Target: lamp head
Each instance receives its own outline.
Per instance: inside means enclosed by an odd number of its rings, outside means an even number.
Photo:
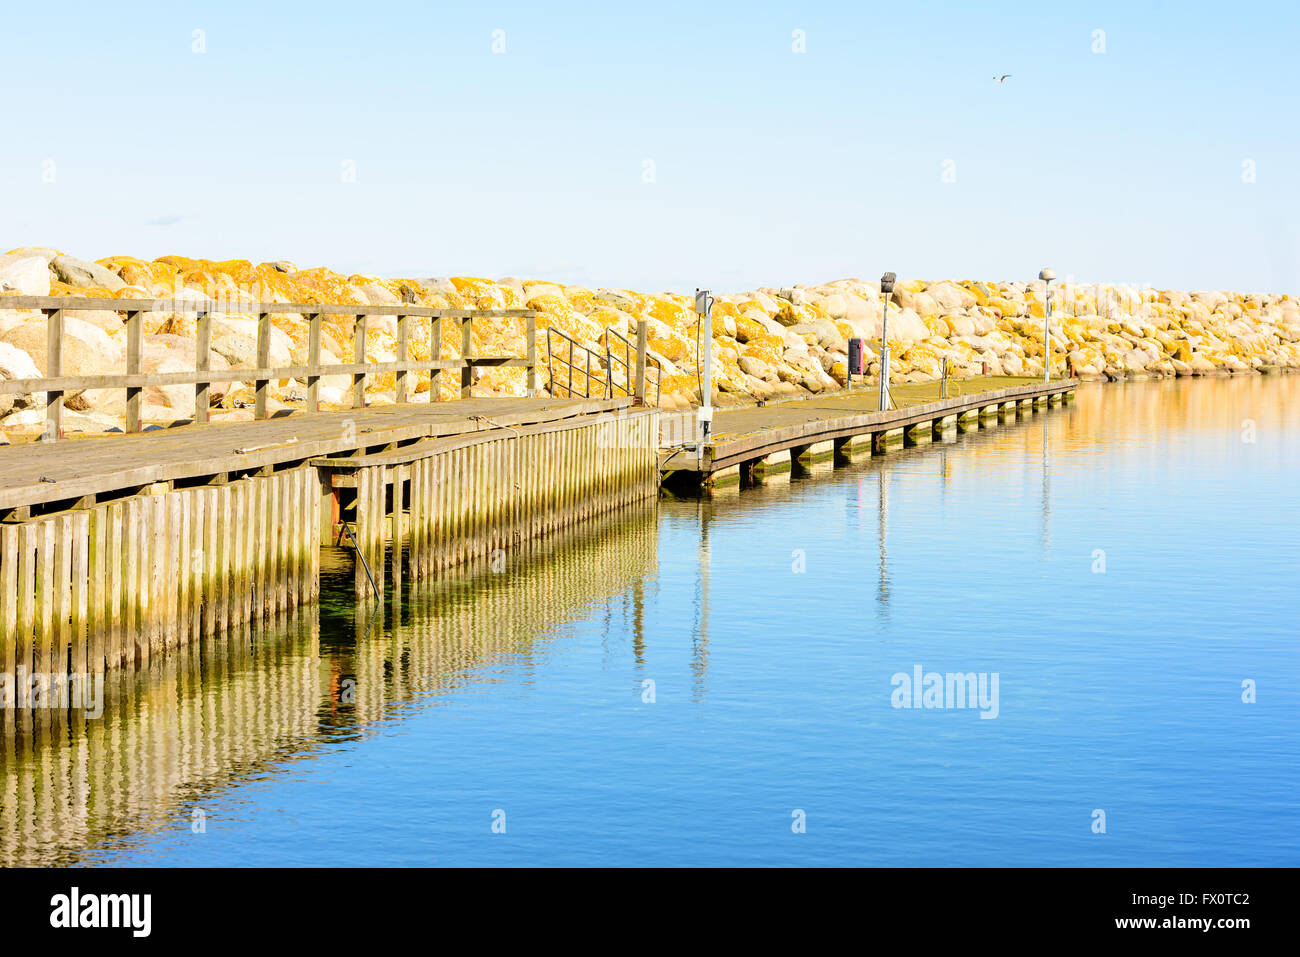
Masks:
[[[1048,282],[1055,280],[1056,276],[1055,272],[1050,268],[1044,267],[1040,272],[1038,278],[1041,280]]]
[[[881,292],[887,295],[893,292],[896,280],[896,274],[893,272],[885,272],[881,279]]]

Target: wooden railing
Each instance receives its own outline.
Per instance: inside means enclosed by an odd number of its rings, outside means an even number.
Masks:
[[[195,389],[195,423],[208,422],[210,383],[253,381],[255,392],[255,418],[267,419],[270,382],[290,378],[307,381],[307,410],[319,411],[319,383],[323,376],[351,375],[354,407],[364,407],[366,376],[391,372],[396,376],[395,402],[406,403],[411,373],[430,373],[430,401],[439,401],[440,372],[461,369],[461,398],[469,398],[474,369],[484,367],[521,367],[527,369],[528,396],[536,394],[536,311],[525,309],[485,310],[439,309],[409,305],[346,305],[186,300],[140,300],[57,297],[0,296],[0,309],[40,309],[47,319],[47,374],[41,378],[0,381],[0,394],[46,395],[47,439],[62,438],[65,392],[110,388],[126,388],[126,431],[140,432],[142,392],[145,387],[193,384]],[[64,314],[81,311],[112,311],[126,314],[126,374],[63,376]],[[144,314],[152,312],[196,316],[195,370],[191,372],[142,374]],[[225,314],[257,315],[257,360],[255,369],[210,369],[211,318]],[[409,322],[411,317],[460,320],[460,358],[415,361],[408,358]],[[522,318],[526,321],[527,356],[473,356],[472,323],[475,318]],[[302,314],[309,324],[308,364],[270,368],[272,314]],[[355,319],[353,363],[321,364],[322,316],[351,316]],[[397,316],[397,362],[365,362],[367,316]],[[429,356],[441,355],[441,321],[430,323]]]

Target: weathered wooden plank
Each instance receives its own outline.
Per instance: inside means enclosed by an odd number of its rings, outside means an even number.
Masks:
[[[143,350],[143,330],[142,311],[137,309],[128,311],[126,325],[126,372],[128,376],[140,374]],[[141,416],[142,388],[138,386],[127,387],[126,402],[126,432],[131,433],[139,432],[141,427]]]
[[[219,635],[220,619],[220,581],[217,571],[221,518],[219,508],[218,487],[209,487],[198,490],[204,499],[203,544],[201,559],[203,569],[201,590],[204,596],[203,609],[203,632],[206,637]]]
[[[309,324],[308,343],[308,365],[314,369],[320,366],[322,321],[321,315],[317,312],[312,312],[307,318]],[[312,373],[307,376],[307,409],[312,412],[318,412],[320,407],[319,393],[320,385],[320,373]]]
[[[430,347],[429,354],[430,360],[441,360],[441,318],[436,317],[431,320],[430,327]],[[430,368],[430,402],[442,402],[441,387],[441,367]]]
[[[55,620],[58,598],[56,587],[56,528],[54,519],[47,519],[39,523],[37,582],[37,625],[33,658],[33,672],[47,674],[53,669],[53,656],[56,639]]]
[[[402,547],[403,537],[402,532],[403,500],[407,477],[408,466],[398,465],[393,470],[391,521],[392,525],[391,574],[394,590],[400,589],[402,578]]]
[[[375,470],[376,481],[373,490],[375,498],[372,510],[373,527],[372,551],[372,569],[382,597],[386,583],[385,563],[386,525],[385,519],[388,482],[388,470],[382,466]]]
[[[13,701],[0,701],[5,734],[13,727],[13,708],[18,693],[17,680],[19,579],[19,528],[15,525],[0,525],[0,674],[15,696]]]
[[[468,361],[472,356],[472,320],[466,317],[461,320],[460,326],[461,334],[461,358]],[[473,379],[473,369],[467,364],[461,368],[461,383],[460,387],[462,400],[471,398]]]
[[[290,510],[292,506],[289,491],[289,473],[278,473],[274,476],[277,499],[276,543],[276,570],[275,581],[278,610],[287,610],[291,607],[288,589],[288,582],[290,575],[288,537],[290,526]]]
[[[360,367],[360,371],[353,374],[353,408],[364,408],[366,404],[365,398],[366,374],[364,370],[366,351],[366,342],[367,320],[366,315],[357,315],[355,319],[353,360],[354,364]]]
[[[396,341],[397,349],[397,360],[399,364],[405,364],[409,357],[409,317],[406,313],[398,316]],[[408,401],[408,372],[403,368],[396,373],[395,388],[395,403],[402,404]]]
[[[91,606],[90,593],[90,514],[80,510],[70,516],[72,529],[71,574],[70,600],[71,604],[70,639],[70,674],[88,674],[90,670],[87,653],[88,613]]]
[[[201,424],[208,423],[211,400],[210,391],[210,381],[202,378],[203,374],[209,372],[211,367],[210,357],[211,315],[203,311],[196,318],[195,354],[196,358],[195,405],[195,422]]]
[[[166,628],[163,635],[163,648],[170,653],[180,646],[179,572],[183,559],[181,531],[181,516],[184,491],[161,495],[166,521],[165,533],[167,542],[166,561],[162,571],[162,587],[165,600],[166,618]]]
[[[175,492],[179,528],[173,570],[173,586],[177,594],[176,621],[176,636],[178,648],[193,640],[197,640],[197,636],[192,636],[190,630],[191,617],[190,608],[190,547],[193,491],[186,489]]]
[[[260,479],[262,487],[263,512],[261,518],[260,570],[263,592],[264,621],[273,619],[278,610],[275,584],[276,568],[274,549],[276,516],[277,509],[275,492],[274,475],[269,475]]]
[[[304,468],[296,471],[296,494],[297,500],[295,505],[298,582],[298,599],[300,606],[314,602],[311,585],[311,549],[314,538],[313,526],[311,522],[314,502],[316,502],[314,469]]]
[[[39,527],[36,523],[26,523],[18,527],[18,578],[15,638],[15,674],[23,673],[30,675],[34,668],[37,621],[36,588],[38,559]]]
[[[231,524],[224,532],[231,541],[231,567],[230,571],[231,595],[230,622],[232,626],[247,622],[250,602],[248,598],[249,577],[246,563],[248,547],[247,526],[247,502],[246,497],[249,483],[247,479],[232,483],[229,487],[231,498]]]
[[[311,598],[313,602],[318,601],[320,586],[320,555],[322,516],[322,498],[320,486],[320,474],[315,468],[308,468],[309,486],[308,492],[311,498],[311,513],[307,540],[309,545],[311,558],[310,575]]]
[[[62,309],[51,309],[44,312],[47,324],[47,342],[46,377],[52,379],[61,378],[63,373],[62,353],[64,336],[64,313]],[[46,393],[46,433],[51,440],[63,438],[63,421],[64,399],[63,391],[51,388]]]
[[[216,547],[214,569],[215,584],[213,597],[216,605],[216,627],[219,633],[224,635],[228,633],[231,623],[230,619],[231,591],[229,572],[231,565],[232,540],[228,534],[232,516],[230,487],[226,485],[215,488],[216,498],[215,522],[216,530]]]
[[[405,562],[407,578],[412,584],[420,579],[422,528],[421,524],[423,476],[427,459],[417,460],[406,467],[407,475],[407,497],[406,558]]]
[[[55,518],[56,554],[55,578],[52,583],[56,596],[54,611],[53,646],[47,669],[52,675],[63,675],[67,673],[70,650],[73,640],[72,634],[73,600],[72,582],[74,577],[74,536],[73,515],[66,513]]]
[[[266,551],[265,531],[266,527],[266,478],[252,477],[246,480],[249,488],[248,496],[246,536],[251,548],[248,556],[249,580],[250,621],[257,622],[264,620],[266,613],[266,585],[265,581]]]
[[[356,489],[352,542],[354,550],[354,596],[360,600],[371,593],[371,588],[364,563],[368,562],[366,539],[369,524],[367,516],[370,504],[371,469],[361,469],[356,476]]]
[[[191,489],[191,529],[187,547],[186,568],[191,598],[190,631],[193,641],[200,641],[204,635],[205,609],[208,598],[204,573],[206,566],[206,536],[205,516],[207,499],[204,488]]]
[[[270,380],[262,370],[270,368],[270,352],[271,326],[269,313],[259,312],[257,322],[257,366],[259,371],[254,381],[255,396],[254,400],[255,408],[254,418],[262,421],[268,417],[268,405]]]
[[[295,609],[300,601],[298,591],[300,570],[299,563],[299,549],[301,506],[301,469],[296,469],[283,474],[286,504],[284,512],[285,533],[283,537],[284,543],[286,608]]]
[[[166,639],[168,608],[167,597],[171,590],[167,583],[168,537],[168,494],[151,495],[147,500],[150,505],[149,520],[153,537],[153,546],[151,552],[151,606],[153,610],[149,637],[151,657],[161,657],[166,649]]]
[[[105,619],[108,631],[108,637],[104,647],[106,669],[123,667],[126,662],[125,614],[123,595],[126,573],[124,553],[126,549],[125,524],[126,506],[120,501],[107,504],[108,536],[106,562],[106,605]]]

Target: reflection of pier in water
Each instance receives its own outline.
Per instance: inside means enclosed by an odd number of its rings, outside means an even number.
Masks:
[[[252,775],[264,775],[341,740],[353,740],[385,721],[397,719],[432,696],[452,694],[475,683],[474,669],[491,660],[528,661],[545,633],[599,604],[627,600],[639,609],[646,580],[657,572],[657,533],[654,504],[632,506],[590,522],[566,537],[532,541],[509,552],[509,566],[497,573],[486,561],[458,567],[407,591],[391,622],[367,621],[368,609],[354,619],[351,603],[335,612],[329,600],[263,626],[180,649],[141,672],[119,672],[106,676],[103,716],[45,721],[28,737],[0,734],[0,866],[67,864],[90,860],[144,832],[190,828],[192,810]],[[630,617],[634,648],[644,647],[640,613]]]

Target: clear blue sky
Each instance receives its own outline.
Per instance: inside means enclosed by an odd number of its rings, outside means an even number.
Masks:
[[[725,7],[694,3],[475,3],[64,3],[56,17],[40,4],[7,2],[0,23],[0,243],[52,245],[89,258],[121,254],[277,259],[389,275],[511,275],[644,289],[747,288],[896,272],[904,277],[1031,278],[1044,263],[1077,280],[1300,293],[1300,134],[1297,71],[1300,5],[1289,3],[739,3]],[[806,53],[792,53],[793,31],[804,31]],[[1256,183],[1242,183],[1243,161],[1254,161]],[[206,53],[192,53],[194,30],[203,30]],[[505,53],[493,53],[493,30],[504,31]],[[1105,53],[1093,53],[1095,30],[1105,30]],[[356,183],[342,182],[345,160],[355,164]],[[643,183],[644,160],[654,161],[655,183]],[[957,181],[942,181],[948,159]]]

